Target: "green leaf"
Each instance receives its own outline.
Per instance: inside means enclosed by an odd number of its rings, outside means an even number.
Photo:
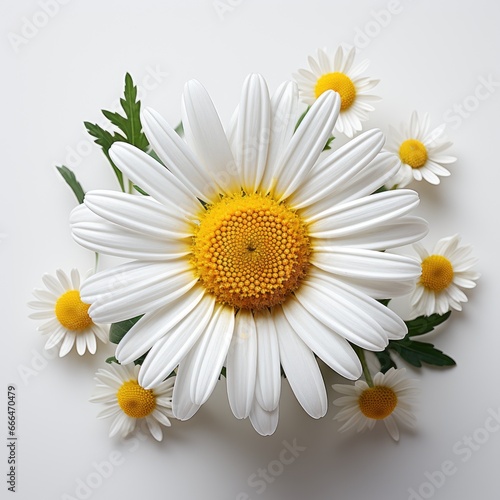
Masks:
[[[108,131],[104,129],[97,124],[93,124],[89,122],[84,122],[85,127],[90,135],[95,138],[94,142],[100,146],[113,169],[122,190],[123,191],[125,190],[122,172],[118,169],[109,156],[109,150],[112,144],[119,141],[124,142],[126,141],[125,137],[117,133],[112,134]]]
[[[430,316],[420,316],[414,319],[409,321],[405,321],[408,328],[408,335],[409,337],[421,335],[428,333],[434,330],[434,328],[448,319],[451,314],[451,311],[449,311],[442,315],[437,314],[433,314]]]
[[[124,98],[120,98],[120,103],[125,115],[125,116],[118,113],[105,110],[102,111],[105,117],[123,133],[128,143],[133,145],[146,152],[149,145],[146,137],[142,130],[140,115],[141,102],[137,98],[137,88],[134,84],[131,76],[128,72],[125,77],[125,83]]]
[[[118,169],[109,156],[109,148],[116,142],[126,142],[135,146],[144,151],[149,148],[149,144],[145,135],[142,130],[142,126],[140,120],[140,114],[141,102],[137,98],[137,88],[134,84],[131,76],[127,72],[125,79],[124,98],[119,99],[124,115],[107,110],[102,110],[103,115],[120,131],[111,132],[96,124],[88,122],[84,122],[85,127],[90,135],[95,138],[95,143],[101,146],[104,153],[113,169],[122,190],[125,191],[125,187],[122,172]]]
[[[77,199],[80,204],[83,203],[85,193],[81,185],[76,178],[75,174],[70,169],[63,165],[61,166],[55,166],[68,185],[72,190]]]
[[[374,353],[376,356],[380,364],[380,370],[382,373],[386,373],[390,368],[397,368],[396,364],[391,357],[389,352],[386,348],[386,350],[380,352],[376,352]]]
[[[300,124],[303,120],[310,109],[310,107],[309,105],[299,118],[295,126],[294,132],[296,131]]]
[[[184,129],[183,124],[184,123],[180,122],[175,129],[174,129],[177,134],[182,137],[184,134]]]
[[[143,315],[115,323],[112,324],[109,331],[109,340],[113,343],[118,344],[126,333],[137,323],[142,316]]]
[[[145,196],[149,196],[147,192],[146,192],[141,188],[138,186],[134,184],[133,186],[135,190],[139,192],[141,194]]]
[[[110,356],[112,357],[108,357],[105,361],[106,363],[111,364],[113,363],[120,364],[116,358],[115,356]]]
[[[406,361],[410,364],[417,367],[421,367],[423,363],[436,366],[451,366],[457,364],[454,360],[429,343],[411,340],[407,335],[405,338],[397,341],[390,341],[388,347],[396,352]]]
[[[331,144],[335,138],[334,136],[331,136],[327,141],[323,149],[323,151],[331,150]]]

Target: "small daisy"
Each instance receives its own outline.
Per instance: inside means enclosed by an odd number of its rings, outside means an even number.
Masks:
[[[363,130],[361,122],[368,119],[367,113],[374,110],[372,103],[378,101],[379,97],[369,94],[372,88],[376,86],[379,81],[361,75],[368,67],[368,61],[364,61],[353,67],[355,55],[355,47],[346,52],[340,46],[333,57],[324,50],[319,49],[316,59],[310,56],[308,59],[310,70],[300,69],[294,77],[298,84],[301,98],[308,105],[312,105],[318,97],[328,90],[333,90],[340,95],[341,102],[340,113],[335,126],[335,131],[344,134],[351,139],[356,132]]]
[[[414,248],[421,258],[421,276],[411,297],[411,303],[415,313],[419,315],[423,314],[428,316],[434,313],[443,314],[451,309],[462,310],[461,303],[468,300],[462,289],[475,288],[475,282],[481,275],[471,269],[477,263],[477,259],[472,256],[472,247],[468,245],[459,246],[460,236],[456,235],[439,240],[436,244],[432,255],[420,244],[415,244]]]
[[[343,432],[355,427],[358,432],[368,429],[372,430],[377,420],[383,420],[387,430],[395,441],[399,441],[399,431],[398,424],[403,424],[410,428],[414,426],[416,420],[412,410],[411,402],[417,392],[416,380],[406,378],[406,369],[398,369],[390,368],[385,374],[378,372],[373,378],[373,385],[369,386],[364,380],[357,380],[354,385],[346,384],[334,384],[333,389],[339,393],[345,395],[333,401],[333,405],[344,407],[335,415],[334,420],[346,421],[338,431]]]
[[[159,424],[169,427],[171,425],[169,417],[173,417],[172,410],[172,396],[175,377],[171,377],[150,389],[143,388],[138,382],[139,365],[122,365],[112,364],[109,369],[99,369],[96,374],[97,386],[95,394],[90,398],[90,402],[106,404],[106,408],[99,413],[98,418],[112,417],[113,421],[110,430],[110,437],[119,434],[124,437],[134,431],[139,420],[145,419],[150,432],[157,441],[161,441],[163,437],[162,429]]]
[[[49,336],[44,349],[50,349],[60,343],[59,356],[62,357],[69,353],[75,344],[78,355],[83,355],[87,349],[93,355],[96,351],[96,337],[100,339],[103,343],[107,343],[107,332],[105,328],[94,323],[88,313],[90,305],[82,301],[80,295],[80,275],[77,269],[73,269],[69,277],[60,268],[56,273],[56,277],[46,274],[41,278],[47,289],[45,290],[36,289],[33,293],[37,300],[28,303],[29,308],[38,310],[31,314],[30,318],[34,319],[49,320],[37,328],[41,333]]]
[[[431,130],[429,115],[425,114],[423,119],[419,119],[417,112],[413,112],[408,126],[402,125],[399,131],[390,126],[390,136],[387,143],[387,150],[393,152],[400,158],[401,168],[393,179],[385,185],[389,189],[396,187],[402,188],[406,186],[413,180],[419,181],[423,179],[431,184],[436,185],[440,183],[440,177],[445,177],[451,174],[443,165],[451,164],[456,161],[455,157],[442,154],[449,147],[453,144],[443,138],[444,124]]]

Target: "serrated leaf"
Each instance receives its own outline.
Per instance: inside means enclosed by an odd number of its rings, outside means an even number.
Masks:
[[[95,139],[95,143],[100,146],[113,169],[123,192],[125,188],[122,172],[118,169],[109,156],[109,148],[116,142],[126,142],[135,146],[144,151],[148,150],[149,144],[145,135],[142,130],[140,115],[141,102],[137,98],[137,88],[134,84],[131,76],[127,72],[125,79],[124,97],[120,99],[120,104],[123,111],[124,115],[117,112],[106,110],[102,110],[103,115],[120,131],[111,132],[96,124],[88,122],[83,122],[89,134]]]
[[[388,347],[396,352],[406,361],[410,364],[417,367],[421,367],[423,363],[436,366],[451,366],[457,363],[450,357],[438,349],[432,344],[424,342],[411,340],[407,335],[405,338],[397,341],[390,341]]]
[[[420,316],[414,319],[409,321],[405,321],[408,328],[408,335],[409,337],[421,335],[428,333],[434,330],[434,328],[448,319],[451,314],[451,311],[449,311],[442,315],[437,314],[433,314],[429,316]]]
[[[126,141],[125,137],[117,133],[112,134],[108,131],[104,129],[97,124],[93,124],[89,122],[84,122],[84,125],[91,136],[95,138],[94,142],[100,146],[108,161],[113,169],[122,190],[123,191],[125,190],[122,172],[118,169],[109,156],[109,150],[112,144],[119,141],[124,142]]]
[[[134,84],[131,76],[128,72],[125,77],[125,81],[124,98],[120,98],[120,103],[125,115],[125,116],[118,113],[105,110],[102,111],[105,117],[123,133],[128,143],[133,145],[144,151],[148,149],[149,144],[145,135],[142,130],[140,116],[141,102],[137,98],[137,88]]]
[[[109,331],[109,341],[115,344],[118,344],[126,333],[138,322],[142,315],[136,317],[122,321],[118,322],[112,324]]]
[[[397,368],[397,366],[390,355],[390,354],[387,349],[385,350],[380,352],[376,352],[374,353],[376,356],[380,364],[380,370],[382,373],[386,373],[390,368]]]
[[[80,204],[83,203],[85,193],[81,185],[76,178],[75,173],[65,166],[64,165],[60,166],[56,166],[56,168],[73,192],[77,199]]]

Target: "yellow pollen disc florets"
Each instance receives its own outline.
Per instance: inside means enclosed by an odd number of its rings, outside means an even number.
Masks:
[[[80,298],[80,294],[78,290],[70,290],[61,295],[56,302],[55,307],[55,314],[60,324],[69,330],[74,331],[81,331],[92,325],[92,320],[88,314],[89,304],[85,304]]]
[[[427,161],[428,157],[427,149],[423,143],[415,139],[408,139],[402,143],[399,149],[399,154],[401,161],[413,168],[416,169],[423,167]]]
[[[289,294],[297,289],[307,270],[310,252],[310,244],[305,225],[296,213],[271,198],[257,194],[238,193],[224,198],[210,206],[202,215],[193,239],[192,252],[192,261],[201,282],[209,292],[213,293],[219,302],[239,308],[257,310],[282,303]]]
[[[447,288],[453,280],[454,274],[453,267],[450,261],[445,257],[441,255],[430,255],[423,260],[421,265],[422,271],[420,279],[420,284],[426,288],[435,292],[439,292]]]
[[[358,399],[358,404],[361,411],[368,418],[379,420],[384,419],[389,416],[393,412],[397,405],[398,399],[394,391],[390,387],[382,386],[373,386],[375,387],[370,387],[362,392]]]
[[[129,380],[122,384],[117,393],[117,400],[119,405],[125,414],[134,418],[142,418],[147,416],[152,413],[156,406],[156,398],[154,395],[152,390],[147,390],[140,386],[136,380]]]
[[[356,95],[356,89],[351,79],[343,73],[339,72],[323,74],[318,80],[315,87],[315,95],[317,99],[322,93],[328,90],[332,90],[336,92],[340,95],[341,103],[341,111],[348,109],[354,102]]]

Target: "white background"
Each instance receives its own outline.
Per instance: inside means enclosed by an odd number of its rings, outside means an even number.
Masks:
[[[207,500],[408,499],[412,487],[421,498],[498,500],[500,432],[484,430],[491,412],[500,413],[500,334],[498,326],[498,217],[500,74],[499,6],[491,0],[428,0],[286,1],[246,0],[150,1],[46,0],[45,15],[42,0],[2,0],[0,10],[2,189],[0,212],[1,254],[1,406],[6,414],[7,384],[17,386],[18,444],[17,499],[128,498]],[[413,110],[430,112],[434,126],[446,122],[457,161],[450,176],[437,187],[416,185],[422,200],[418,212],[429,220],[431,229],[424,242],[431,247],[438,238],[458,233],[475,248],[482,278],[462,313],[454,313],[444,327],[429,338],[458,361],[456,368],[409,370],[421,383],[422,391],[417,409],[418,427],[414,432],[403,431],[400,443],[394,443],[381,425],[369,434],[338,434],[332,405],[324,418],[317,422],[304,414],[284,381],[279,428],[271,438],[258,436],[249,423],[232,418],[222,382],[211,399],[190,422],[174,422],[163,442],[108,439],[109,422],[95,419],[99,407],[88,402],[94,386],[93,373],[113,351],[102,347],[95,356],[43,359],[43,341],[26,305],[45,272],[76,267],[83,271],[93,266],[93,255],[71,241],[67,218],[76,201],[53,167],[64,163],[75,171],[85,189],[118,188],[103,156],[85,133],[83,120],[103,122],[99,109],[112,109],[122,92],[124,73],[130,72],[141,89],[144,103],[159,110],[173,125],[179,123],[181,90],[186,79],[197,78],[208,88],[226,124],[236,104],[244,77],[252,71],[263,74],[272,90],[295,72],[318,47],[334,48],[341,43],[358,45],[359,59],[370,58],[369,75],[382,80],[376,92],[383,97],[367,126],[383,128],[407,120]],[[281,469],[278,461],[285,442],[302,447],[295,460]],[[1,498],[8,498],[6,478],[8,448],[1,444]],[[279,474],[257,484],[254,474],[269,468]],[[114,459],[113,471],[96,472],[96,464]],[[326,371],[330,402],[332,398],[331,384],[343,380]],[[432,474],[448,461],[452,475]],[[482,79],[494,82],[489,90],[477,90]],[[2,415],[0,436],[6,436],[7,418]]]

